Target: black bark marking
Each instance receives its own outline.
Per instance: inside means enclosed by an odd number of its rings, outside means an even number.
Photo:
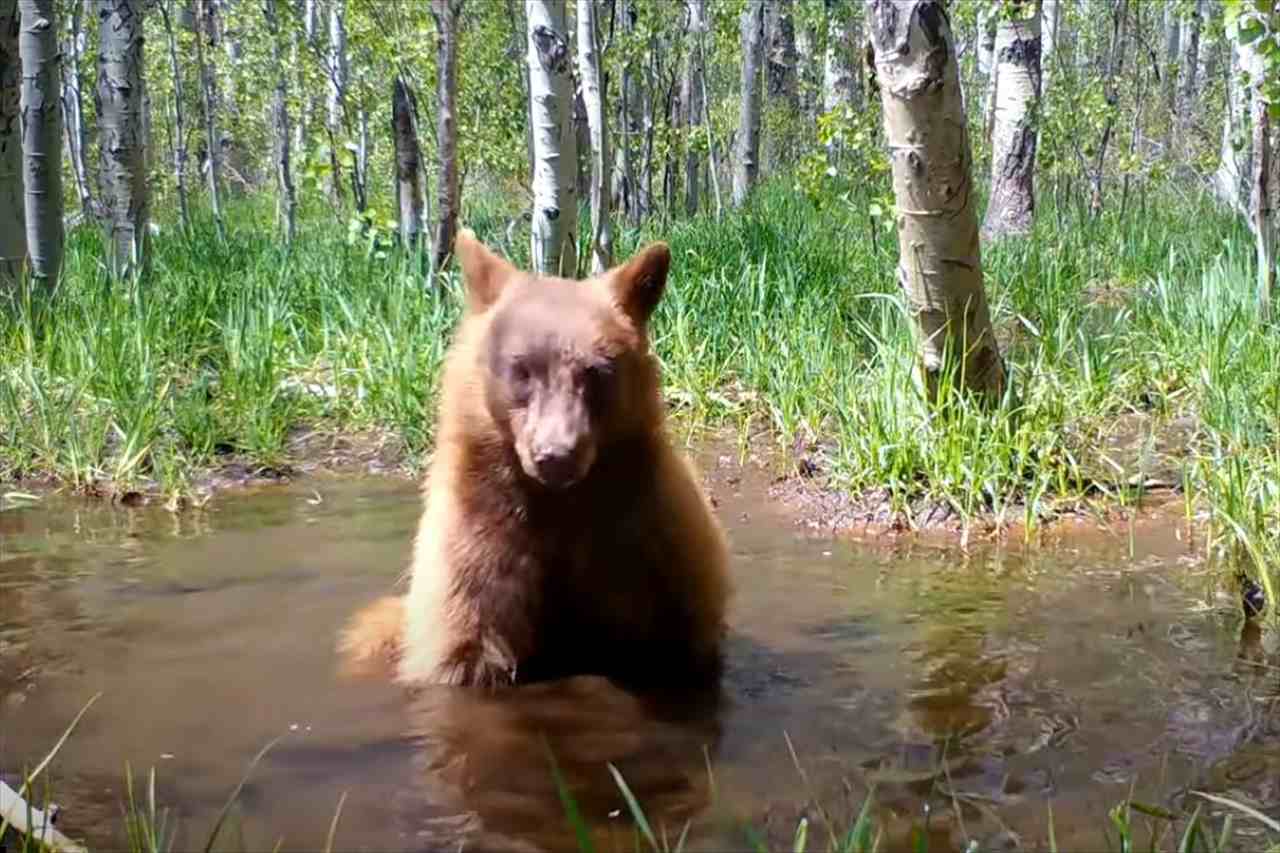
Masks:
[[[538,25],[533,29],[532,37],[540,62],[545,69],[555,74],[564,74],[567,70],[569,54],[568,44],[562,35],[556,31],[544,25]]]
[[[1040,62],[1041,54],[1041,41],[1039,37],[1035,37],[1028,39],[1016,38],[998,53],[997,62],[1010,63],[1020,67],[1030,67],[1034,63],[1037,68]]]
[[[929,45],[933,48],[945,45],[944,28],[949,29],[949,20],[943,7],[935,0],[926,0],[917,5],[915,9],[916,17]]]

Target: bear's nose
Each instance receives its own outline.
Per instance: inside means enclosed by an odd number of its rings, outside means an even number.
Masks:
[[[560,488],[570,485],[578,479],[579,471],[577,455],[571,447],[543,448],[534,454],[534,462],[538,478],[545,485],[555,488]]]

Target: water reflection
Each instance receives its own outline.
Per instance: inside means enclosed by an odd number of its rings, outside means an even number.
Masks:
[[[572,679],[494,696],[442,689],[409,695],[382,680],[344,678],[332,641],[353,613],[389,590],[404,566],[419,504],[413,484],[328,482],[227,499],[190,516],[72,501],[0,512],[0,776],[39,758],[92,693],[104,691],[57,763],[66,826],[108,846],[117,844],[124,764],[159,770],[161,800],[179,810],[181,849],[199,846],[224,800],[264,742],[285,735],[253,774],[237,813],[251,846],[322,847],[337,802],[346,793],[337,847],[562,849],[572,841],[546,752],[548,745],[603,850],[633,844],[625,804],[606,765],[613,762],[670,840],[692,819],[689,849],[740,848],[745,836],[722,818],[749,820],[773,848],[788,846],[801,815],[821,834],[817,804],[850,821],[874,783],[889,850],[912,849],[911,832],[925,830],[934,849],[953,849],[973,837],[994,848],[1016,834],[1029,849],[1043,841],[1047,799],[1051,797],[1061,849],[1096,849],[1106,811],[1136,786],[1147,802],[1190,803],[1190,789],[1228,792],[1269,810],[1276,806],[1280,732],[1272,708],[1280,694],[1280,657],[1266,632],[1235,617],[1233,608],[1206,607],[1170,536],[1141,533],[1135,544],[1079,535],[1054,551],[956,553],[909,544],[881,551],[801,537],[778,519],[763,487],[746,479],[717,485],[720,511],[731,527],[737,588],[724,684],[710,697],[635,697],[595,678]]]

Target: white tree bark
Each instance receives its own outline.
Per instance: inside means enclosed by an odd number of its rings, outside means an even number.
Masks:
[[[1236,141],[1241,140],[1248,125],[1251,100],[1248,88],[1241,84],[1241,71],[1252,63],[1250,46],[1238,47],[1234,30],[1228,29],[1224,49],[1227,55],[1226,93],[1219,163],[1212,180],[1214,193],[1221,202],[1248,221],[1250,193],[1248,182],[1252,172],[1253,145],[1245,144],[1237,148]]]
[[[994,19],[998,11],[998,5],[993,2],[984,2],[979,8],[977,14],[977,65],[979,74],[988,79],[993,75],[996,31],[996,23]]]
[[[997,99],[993,132],[991,195],[983,224],[983,237],[990,240],[1009,235],[1025,235],[1031,231],[1035,208],[1034,175],[1037,140],[1036,118],[1040,89],[1041,22],[1039,12],[1034,12],[1030,18],[1003,19],[999,22],[995,50],[995,70]]]
[[[577,0],[578,63],[590,134],[591,160],[590,200],[591,206],[591,274],[596,275],[604,272],[612,266],[612,236],[610,218],[610,165],[604,96],[601,86],[599,40],[596,12],[598,0]]]
[[[574,277],[577,267],[576,242],[577,230],[576,157],[572,110],[573,86],[571,76],[571,61],[564,0],[526,0],[528,36],[527,42],[534,155],[533,172],[533,218],[531,232],[531,257],[534,270],[541,274]]]
[[[1042,0],[1041,13],[1041,58],[1040,62],[1041,78],[1041,95],[1047,93],[1053,69],[1054,57],[1058,48],[1059,35],[1062,19],[1062,9],[1061,0]]]
[[[859,29],[852,15],[856,5],[835,0],[826,0],[828,32],[824,62],[822,110],[828,113],[847,107],[852,108],[857,106],[860,99],[859,83],[860,77],[856,69],[858,52],[854,48],[854,35]]]
[[[346,101],[349,73],[345,19],[345,0],[330,0],[329,18],[327,119],[326,123],[331,149],[331,172],[329,176],[329,192],[335,203],[341,199],[341,161],[339,149],[346,124]]]
[[[764,57],[764,0],[747,0],[740,21],[742,50],[740,106],[740,118],[737,136],[733,179],[732,200],[735,207],[745,203],[758,179],[759,172],[761,112],[761,74]]]
[[[144,60],[142,3],[137,0],[99,0],[100,46],[96,100],[99,123],[102,191],[105,219],[108,266],[115,277],[121,278],[145,272],[149,198],[146,178],[142,110]]]
[[[61,56],[53,0],[20,0],[21,21],[20,52],[23,70],[21,101],[23,120],[23,178],[28,249],[32,274],[52,286],[57,280],[62,262],[64,238],[62,186]]]
[[[225,240],[225,230],[221,212],[220,197],[221,187],[220,173],[222,161],[221,149],[221,138],[217,131],[217,101],[215,75],[206,58],[204,47],[206,36],[201,25],[209,20],[208,5],[212,0],[196,0],[198,25],[195,40],[197,67],[201,84],[201,97],[207,154],[203,166],[206,171],[211,209],[216,229],[220,239]]]
[[[263,0],[263,12],[271,42],[273,63],[276,76],[271,112],[272,116],[275,169],[277,188],[277,223],[286,244],[292,244],[296,236],[297,202],[292,173],[292,143],[288,105],[288,70],[283,61],[283,48],[276,0]]]
[[[692,216],[698,212],[701,180],[700,172],[701,160],[693,146],[698,130],[705,121],[705,110],[701,88],[701,77],[704,72],[705,59],[703,49],[704,36],[708,28],[706,9],[706,0],[686,0],[688,27],[686,35],[688,42],[688,58],[684,68],[681,86],[681,101],[683,105],[687,132],[685,160],[685,206],[687,215]]]
[[[88,147],[87,127],[84,118],[84,105],[82,65],[88,46],[88,37],[83,25],[84,14],[87,0],[74,0],[70,3],[69,30],[63,50],[67,65],[63,68],[63,82],[62,103],[64,131],[68,155],[82,212],[89,216],[94,210],[86,160]]]
[[[433,11],[437,27],[437,139],[438,149],[437,160],[439,167],[437,218],[434,230],[434,250],[437,267],[442,266],[453,251],[460,213],[460,193],[457,148],[457,64],[461,0],[433,0]]]
[[[175,139],[173,149],[174,167],[181,225],[184,230],[190,230],[190,213],[187,186],[187,168],[189,159],[186,141],[185,101],[182,69],[179,60],[177,46],[177,39],[170,10],[171,0],[162,0],[159,6],[166,35],[174,90],[173,107]]]
[[[1197,97],[1197,83],[1200,60],[1200,50],[1201,32],[1205,9],[1205,0],[1195,0],[1191,13],[1183,22],[1184,32],[1180,40],[1182,54],[1178,62],[1181,79],[1181,84],[1177,107],[1178,121],[1181,134],[1189,127]]]
[[[1262,316],[1269,317],[1276,283],[1276,250],[1277,234],[1272,188],[1268,185],[1274,176],[1272,172],[1273,144],[1269,103],[1265,90],[1267,67],[1267,61],[1257,48],[1258,41],[1242,47],[1242,65],[1249,78],[1248,101],[1251,114],[1251,155],[1249,187],[1250,193],[1249,222],[1255,238],[1258,284],[1258,297]]]
[[[708,161],[707,170],[715,200],[716,220],[721,220],[723,213],[723,206],[714,134],[709,114],[709,106],[711,102],[708,90],[705,59],[706,55],[705,39],[699,36],[700,53],[704,59],[700,69],[699,78],[699,88],[704,111],[708,150]]]
[[[302,94],[299,120],[296,125],[294,136],[294,148],[298,151],[304,151],[306,147],[308,129],[311,125],[312,119],[318,110],[319,98],[315,93],[308,91],[303,74],[301,63],[297,61],[298,52],[295,48],[293,55],[293,63],[298,75],[298,92]],[[302,39],[314,55],[318,49],[319,15],[318,0],[299,0],[302,19]],[[295,29],[294,38],[298,35]]]
[[[866,0],[893,179],[900,249],[898,276],[905,293],[908,309],[916,324],[927,392],[934,398],[947,367],[960,367],[967,388],[993,396],[1002,393],[1004,374],[985,299],[971,172],[972,157],[960,94],[958,72],[949,21],[942,0]]]
[[[25,265],[27,252],[24,207],[21,118],[21,65],[19,53],[20,18],[17,0],[0,0],[0,289],[18,280]]]
[[[623,65],[619,100],[622,165],[622,205],[630,221],[638,225],[642,220],[644,211],[642,206],[637,178],[636,159],[637,141],[643,134],[643,93],[639,75],[635,69],[635,62],[628,58]],[[638,15],[635,0],[621,0],[618,12],[625,36],[629,39],[634,35]]]

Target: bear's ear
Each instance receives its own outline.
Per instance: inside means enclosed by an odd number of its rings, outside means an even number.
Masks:
[[[460,266],[469,306],[474,311],[482,311],[497,301],[505,285],[517,272],[515,267],[492,251],[477,239],[475,234],[470,228],[460,229],[456,237],[454,250]]]
[[[666,286],[671,259],[670,250],[664,242],[650,245],[623,264],[610,271],[605,279],[616,304],[638,327],[644,327],[659,303]]]

